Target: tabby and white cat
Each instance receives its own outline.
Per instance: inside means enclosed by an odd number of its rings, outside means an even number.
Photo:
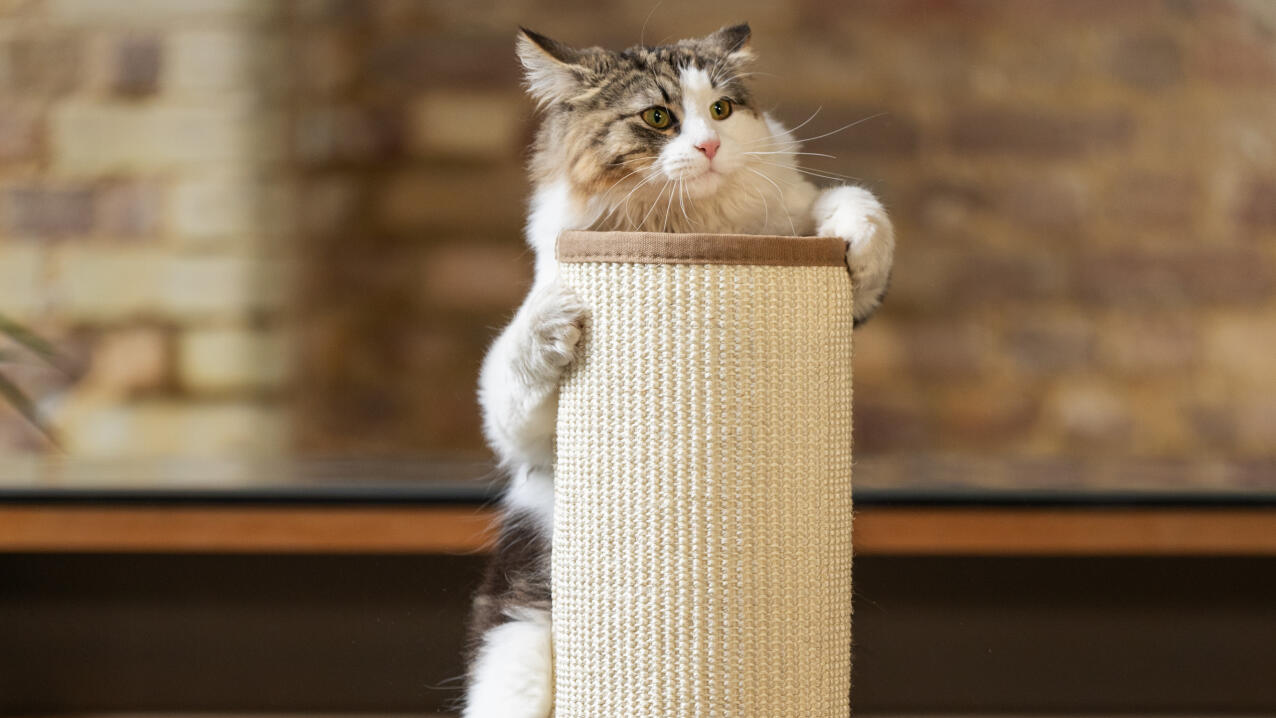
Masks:
[[[534,283],[523,305],[489,351],[482,369],[479,391],[486,436],[512,480],[504,497],[504,525],[474,607],[464,715],[470,718],[545,718],[552,708],[549,559],[553,507],[552,450],[559,379],[574,357],[584,311],[569,289],[557,283],[554,255],[555,238],[564,229],[627,230],[836,236],[845,239],[854,284],[856,321],[864,320],[877,308],[888,283],[894,248],[893,230],[881,204],[867,191],[854,185],[817,189],[797,167],[798,143],[784,127],[759,109],[747,87],[750,28],[738,24],[705,37],[658,47],[637,46],[617,53],[599,48],[576,49],[524,29],[516,42],[530,93],[546,112],[530,162],[534,187],[526,237],[536,256]]]

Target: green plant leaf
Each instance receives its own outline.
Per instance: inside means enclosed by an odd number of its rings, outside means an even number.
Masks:
[[[16,322],[0,313],[0,334],[21,345],[54,367],[58,365],[59,355],[55,348],[48,342]]]
[[[34,404],[20,388],[4,375],[0,373],[0,395],[32,425],[48,438],[52,442],[56,444],[56,439],[48,429],[41,423]]]

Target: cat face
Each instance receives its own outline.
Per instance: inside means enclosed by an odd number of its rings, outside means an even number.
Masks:
[[[532,167],[541,180],[555,174],[566,175],[574,190],[585,196],[657,196],[661,191],[692,199],[712,196],[733,176],[754,163],[752,154],[772,134],[742,80],[743,66],[751,57],[747,24],[723,29],[707,37],[660,47],[634,47],[617,53],[599,48],[575,49],[526,30],[518,40],[519,55],[527,72],[528,91],[547,111]]]

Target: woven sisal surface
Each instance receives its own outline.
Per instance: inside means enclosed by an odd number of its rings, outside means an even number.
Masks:
[[[610,263],[560,263],[563,281],[580,295],[590,310],[579,361],[563,385],[559,410],[553,576],[557,718],[672,718],[676,717],[843,718],[849,714],[851,615],[851,287],[845,267]]]

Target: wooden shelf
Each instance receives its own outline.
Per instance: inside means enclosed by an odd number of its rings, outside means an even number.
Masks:
[[[486,550],[494,536],[493,511],[473,506],[135,506],[49,505],[44,504],[0,506],[0,552],[241,553],[478,553]],[[873,506],[857,510],[854,529],[856,553],[869,555],[1276,555],[1276,508],[1116,508],[899,507]]]

